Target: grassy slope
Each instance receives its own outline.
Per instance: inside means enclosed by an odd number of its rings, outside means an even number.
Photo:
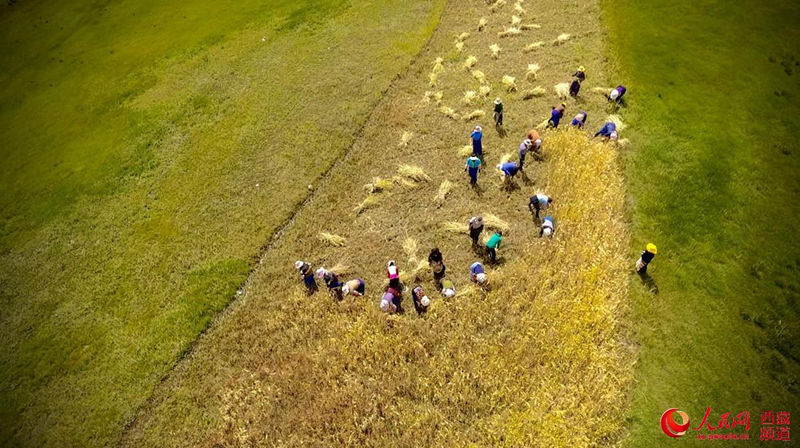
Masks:
[[[26,2],[0,7],[0,140],[0,326],[0,443],[38,446],[101,445],[112,441],[161,377],[242,283],[261,247],[307,195],[307,189],[344,151],[392,76],[403,69],[432,30],[438,13],[431,2],[285,1],[197,2]]]
[[[633,365],[619,341],[618,319],[628,280],[623,273],[628,242],[623,210],[624,198],[616,151],[604,145],[590,145],[577,133],[547,133],[545,139],[546,163],[528,161],[527,178],[517,180],[517,190],[503,191],[493,167],[504,153],[514,153],[525,131],[542,120],[556,101],[551,86],[566,81],[577,65],[585,65],[590,76],[580,101],[568,100],[570,117],[579,106],[589,111],[591,130],[599,127],[610,108],[600,95],[591,93],[589,88],[604,84],[603,36],[596,2],[538,1],[524,21],[543,26],[516,38],[498,39],[496,34],[511,21],[511,5],[493,15],[478,1],[450,2],[427,51],[382,101],[353,150],[265,256],[242,301],[202,338],[193,352],[157,390],[151,408],[145,409],[125,438],[125,446],[299,445],[392,446],[583,446],[591,443],[610,444],[620,439],[625,392]],[[449,273],[460,293],[454,300],[441,300],[423,260],[421,282],[434,302],[426,318],[417,317],[407,300],[408,315],[388,317],[377,309],[386,260],[397,259],[402,271],[410,271],[433,245],[442,248]],[[476,108],[489,111],[494,94],[505,98],[508,138],[500,138],[484,118],[487,171],[482,175],[478,192],[468,188],[459,151],[474,124],[444,117],[433,102],[422,101],[426,90],[442,90],[444,104],[464,113]],[[441,225],[449,220],[463,224],[476,212],[493,212],[509,222],[501,268],[491,270],[492,288],[487,295],[468,285],[467,266],[477,258],[466,235],[445,231]],[[323,291],[307,299],[291,263],[303,258],[318,266],[348,265],[347,277],[360,276],[367,281],[367,297],[334,304]],[[356,215],[352,210],[367,194],[362,187],[376,176],[393,177],[400,163],[419,164],[432,178],[413,189],[396,184],[390,192],[378,194],[375,205]],[[528,196],[540,190],[555,196],[559,236],[551,241],[539,240],[526,207]],[[467,55],[475,55],[493,88],[493,94],[468,107],[460,101],[465,91],[479,85],[462,66]],[[500,80],[505,73],[517,77],[520,91],[540,84],[550,91],[545,97],[522,102],[520,93],[504,93]],[[321,230],[347,237],[347,247],[326,247],[316,237]],[[436,56],[445,58],[437,89],[429,87],[428,76]],[[443,204],[433,201],[440,184],[448,178],[454,185]],[[535,83],[524,80],[525,67],[534,61],[543,66]],[[464,31],[472,32],[461,55],[453,48],[453,37]],[[573,34],[573,41],[557,47],[550,42],[563,31]],[[495,41],[503,48],[502,57],[492,61],[488,47]],[[521,51],[526,44],[541,40],[548,44],[529,54]],[[407,147],[397,146],[404,131],[415,133]],[[490,21],[483,33],[474,30],[481,15]]]
[[[800,8],[796,2],[724,2],[624,1],[607,3],[605,8],[622,77],[631,89],[626,117],[632,126],[628,134],[636,143],[636,149],[626,157],[634,230],[635,251],[651,240],[660,248],[651,273],[661,293],[653,295],[635,279],[633,318],[641,350],[629,418],[631,446],[661,446],[666,438],[658,428],[658,416],[669,407],[680,407],[698,424],[707,405],[712,407],[713,415],[750,409],[754,427],[750,437],[758,437],[758,410],[797,410],[800,400],[800,345],[800,239],[797,234],[800,155],[796,119],[800,110],[800,71],[798,50]]]

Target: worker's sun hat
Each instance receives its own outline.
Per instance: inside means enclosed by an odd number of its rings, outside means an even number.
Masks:
[[[483,131],[482,130],[482,127],[480,125],[476,125],[475,130],[479,132]]]
[[[646,247],[646,250],[654,254],[657,254],[657,249],[656,245],[652,243],[648,243]]]
[[[567,104],[563,102],[561,104],[562,107],[566,108],[567,106]]]
[[[540,145],[542,144],[542,140],[539,138],[540,139],[536,139],[534,143],[538,144],[536,145]]]
[[[350,291],[350,290],[349,286],[345,285],[343,286],[342,287],[342,294],[344,295],[348,295]]]
[[[295,267],[296,269],[300,269],[303,265],[303,262],[298,260],[298,261],[295,262]]]
[[[421,303],[424,307],[428,307],[430,304],[430,300],[427,296],[423,296],[420,301]]]
[[[393,260],[389,260],[388,264],[387,262],[387,267],[393,266],[395,265],[395,261]]]
[[[615,131],[613,131],[612,133],[611,131],[610,138],[613,140],[617,140],[618,138],[618,133]]]
[[[315,271],[315,274],[317,278],[321,278],[325,275],[326,271],[324,267],[321,267]]]
[[[502,102],[500,98],[499,97],[494,100],[494,104],[501,104]]]
[[[553,233],[552,228],[548,227],[545,227],[543,230],[543,235],[549,236]]]
[[[496,167],[496,169],[500,170],[501,168],[502,170],[502,164],[497,164]]]
[[[584,66],[579,66],[578,71],[582,71],[581,72],[585,71],[584,68]]]
[[[455,290],[451,288],[447,289],[444,289],[442,292],[443,296],[447,298],[452,298],[455,294]]]
[[[481,284],[485,284],[487,280],[487,275],[484,273],[479,273],[478,275],[477,273],[476,280]]]
[[[531,145],[533,142],[529,139],[526,138],[523,143],[527,145]]]

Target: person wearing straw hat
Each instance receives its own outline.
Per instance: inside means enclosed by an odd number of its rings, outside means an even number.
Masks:
[[[471,237],[473,247],[476,247],[478,244],[479,238],[484,228],[484,224],[482,216],[475,216],[470,219],[468,224],[470,239]]]
[[[474,154],[468,158],[465,164],[465,168],[464,169],[468,174],[470,178],[470,184],[474,186],[477,184],[478,174],[481,171],[482,163],[480,158]]]
[[[430,304],[430,300],[423,290],[422,286],[416,285],[411,292],[412,299],[415,309],[419,315],[426,313]]]
[[[488,278],[486,274],[482,263],[476,260],[470,267],[470,275],[471,281],[478,284],[482,286],[488,285]]]
[[[577,70],[572,76],[577,79],[581,82],[585,81],[586,78],[584,66],[580,66]]]
[[[656,245],[652,243],[648,243],[645,250],[642,251],[639,258],[636,263],[636,272],[640,274],[646,274],[648,265],[653,259],[657,253],[657,249]]]
[[[553,107],[551,112],[551,116],[548,120],[547,125],[549,127],[557,128],[559,124],[560,120],[563,116],[565,112],[566,107],[566,103],[561,103],[558,107]]]
[[[474,129],[470,135],[472,142],[472,155],[481,158],[482,156],[482,127],[478,124]]]
[[[587,111],[582,111],[576,115],[573,119],[571,123],[571,125],[580,129],[584,127],[586,120],[588,116],[586,112]]]
[[[540,231],[539,236],[540,238],[546,236],[551,237],[554,233],[554,219],[550,216],[545,216],[542,222]]]
[[[612,121],[607,121],[603,126],[594,136],[595,137],[601,136],[605,140],[603,141],[614,140],[614,141],[618,140],[618,136],[616,124]]]
[[[503,103],[499,97],[494,100],[494,111],[493,115],[495,124],[496,127],[503,125]]]
[[[365,285],[364,281],[360,278],[356,278],[349,281],[345,283],[342,287],[342,293],[345,297],[346,295],[351,294],[356,297],[364,296],[365,290]]]
[[[302,279],[305,286],[306,286],[308,295],[313,295],[318,289],[317,283],[316,283],[312,269],[310,264],[306,262],[299,260],[295,262],[295,267],[298,271]]]

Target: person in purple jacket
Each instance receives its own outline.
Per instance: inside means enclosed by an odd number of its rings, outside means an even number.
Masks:
[[[574,117],[571,123],[571,125],[581,129],[584,127],[586,120],[588,116],[586,112],[587,111],[582,111]]]
[[[558,106],[552,108],[550,120],[549,118],[547,127],[557,128],[559,124],[560,120],[563,116],[565,112],[566,107],[566,103],[562,103]]]
[[[499,164],[495,167],[504,173],[504,185],[509,185],[513,179],[513,178],[518,172],[520,168],[517,163],[513,162],[508,162],[503,164]]]
[[[622,85],[620,85],[611,91],[608,97],[608,102],[613,101],[617,103],[621,103],[622,99],[625,94],[627,89]]]

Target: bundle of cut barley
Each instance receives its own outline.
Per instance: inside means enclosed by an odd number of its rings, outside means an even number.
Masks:
[[[461,101],[467,105],[469,105],[475,100],[477,96],[476,92],[472,90],[469,90],[464,93],[464,95]]]
[[[358,214],[370,207],[377,205],[378,201],[378,196],[370,192],[363,201],[354,208],[354,213]]]
[[[512,15],[511,22],[512,26],[518,26],[521,22],[521,18],[515,15]]]
[[[496,44],[492,44],[489,48],[491,52],[492,56],[492,57],[496,59],[499,58],[499,54],[501,50],[501,48],[495,43]]]
[[[546,89],[542,88],[541,86],[537,86],[532,89],[526,90],[523,94],[523,100],[528,100],[536,97],[540,97],[544,95],[546,93]]]
[[[544,41],[537,41],[526,46],[523,50],[525,52],[530,52],[544,45]]]
[[[435,201],[440,204],[444,202],[448,193],[449,193],[452,187],[452,183],[446,179],[440,184],[439,188],[435,197]]]
[[[554,90],[557,96],[561,99],[565,99],[568,97],[569,93],[569,84],[567,83],[560,83],[554,86]]]
[[[532,64],[528,64],[527,68],[526,77],[527,80],[535,80],[540,67],[538,64],[534,63]]]
[[[485,27],[487,25],[487,21],[484,17],[480,18],[478,25],[478,31],[482,31]]]
[[[525,15],[527,12],[522,6],[519,2],[516,2],[514,8],[515,12],[516,12],[521,15]]]
[[[485,112],[483,110],[477,109],[476,109],[462,117],[464,121],[470,121],[485,116]]]
[[[470,35],[470,33],[468,32],[463,32],[455,38],[458,41],[462,41],[462,42],[467,39]]]
[[[365,185],[364,186],[368,193],[378,193],[391,190],[393,186],[393,181],[389,179],[383,179],[379,177],[375,177],[372,182]]]
[[[401,137],[400,143],[397,145],[402,147],[407,146],[414,134],[410,131],[404,131]]]
[[[611,92],[612,88],[608,87],[594,87],[590,90],[595,93],[598,93],[602,94],[606,96]]]
[[[404,178],[410,179],[414,181],[425,182],[430,181],[430,178],[424,171],[421,167],[414,165],[403,164],[398,166],[398,174]]]
[[[455,43],[455,45],[456,49],[459,53],[463,51],[464,47],[464,42],[459,41]]]
[[[440,56],[435,59],[434,65],[432,71],[434,73],[441,73],[444,71],[443,60]]]
[[[463,223],[452,221],[447,221],[442,224],[443,230],[447,232],[457,233],[461,233],[465,234],[469,231],[467,223]]]
[[[513,154],[511,153],[504,153],[500,160],[500,164],[504,164],[508,162],[512,158]]]
[[[509,231],[510,227],[508,223],[497,216],[493,214],[489,213],[485,213],[481,216],[483,216],[484,225],[490,229],[499,230],[505,233]]]
[[[502,82],[506,87],[509,92],[517,90],[516,81],[517,80],[513,77],[508,75],[504,75],[502,79]]]
[[[507,28],[503,31],[502,32],[498,32],[498,36],[501,38],[509,37],[515,35],[517,35],[521,33],[520,29],[512,26],[512,27]]]
[[[438,73],[433,72],[429,74],[429,85],[432,87],[436,87],[438,84]]]
[[[522,30],[526,30],[539,29],[541,28],[541,25],[537,24],[534,24],[530,23],[532,24],[522,24],[518,27]]]
[[[453,108],[444,105],[439,108],[440,113],[441,113],[450,118],[454,120],[458,120],[459,119],[459,115],[457,113]]]
[[[488,84],[484,84],[480,86],[479,90],[480,94],[484,96],[488,96],[490,94],[491,90],[491,86],[488,85]]]
[[[477,57],[471,55],[466,58],[463,67],[468,70],[474,66],[477,62]]]
[[[553,45],[558,45],[562,44],[566,42],[571,38],[570,34],[565,33],[561,33],[553,42]]]
[[[319,232],[318,237],[321,241],[331,246],[337,247],[341,247],[345,246],[346,242],[345,238],[331,233],[325,232]]]
[[[504,6],[505,6],[506,2],[505,0],[499,0],[490,6],[490,9],[492,13],[496,12]]]
[[[474,78],[480,82],[481,84],[485,83],[486,80],[485,75],[482,71],[478,70],[473,70],[471,73],[473,77]]]
[[[403,242],[402,246],[403,250],[406,254],[409,260],[415,260],[418,248],[418,241],[415,239],[410,237],[406,237]]]
[[[471,155],[473,150],[471,145],[464,145],[458,149],[458,154],[463,157],[466,157]]]

